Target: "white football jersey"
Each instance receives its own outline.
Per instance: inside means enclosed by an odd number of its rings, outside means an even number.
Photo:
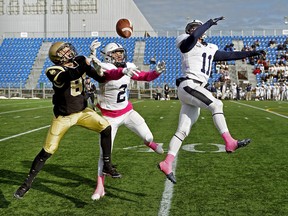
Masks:
[[[214,44],[209,43],[205,46],[199,42],[197,42],[195,46],[188,52],[186,53],[182,53],[181,51],[182,65],[182,72],[184,77],[187,77],[198,80],[204,83],[207,83],[211,73],[212,67],[212,63],[215,54],[218,49],[218,46]],[[177,48],[179,48],[183,40],[184,40],[189,37],[189,34],[183,34],[179,36],[178,36],[176,40],[176,44]]]
[[[126,108],[128,104],[128,99],[127,90],[128,90],[131,79],[129,76],[124,75],[123,77],[117,80],[111,80],[107,82],[103,83],[99,83],[99,92],[97,96],[98,104],[101,108],[108,110],[120,110]],[[117,68],[114,64],[108,63],[100,63],[102,64],[100,65],[109,70],[113,69],[117,69]],[[128,67],[136,67],[134,63],[129,63],[128,61],[127,66]]]

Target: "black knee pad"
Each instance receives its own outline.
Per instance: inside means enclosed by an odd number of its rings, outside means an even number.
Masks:
[[[112,129],[110,125],[109,126],[104,129],[104,130],[99,133],[104,136],[108,136],[111,135],[111,131]]]

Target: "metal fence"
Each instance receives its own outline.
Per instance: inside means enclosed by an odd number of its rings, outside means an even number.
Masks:
[[[273,36],[288,35],[288,30],[282,29],[261,29],[229,30],[210,30],[206,31],[208,36]],[[22,37],[35,38],[42,38],[49,37],[53,38],[58,37],[68,37],[68,32],[63,31],[61,32],[48,32],[44,34],[43,32],[27,32],[27,34],[23,35],[23,32],[7,32],[2,35],[2,39],[7,38],[18,38]],[[71,31],[73,32],[69,32],[70,37],[117,37],[115,31],[102,31],[97,32],[97,35],[93,34],[96,32]],[[184,30],[180,30],[168,31],[160,30],[156,32],[157,36],[174,37],[184,33]],[[143,31],[134,31],[133,34],[134,37],[146,37],[148,32]]]

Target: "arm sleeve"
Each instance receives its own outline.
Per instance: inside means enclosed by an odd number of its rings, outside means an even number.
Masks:
[[[184,39],[179,47],[182,53],[186,53],[190,51],[195,45],[200,37],[213,25],[213,20],[211,19],[205,23],[197,28],[188,38]]]
[[[123,71],[123,68],[119,68],[115,69],[107,70],[104,72],[104,76],[103,76],[105,79],[105,81],[113,80],[117,80],[120,79],[124,75],[122,71]]]
[[[214,56],[213,62],[214,61],[222,61],[235,60],[242,59],[248,57],[256,56],[262,54],[256,51],[235,51],[229,52],[217,50]]]
[[[148,81],[148,82],[153,80],[159,77],[161,75],[155,71],[147,72],[141,71],[138,75],[140,76],[133,75],[131,79],[133,80],[142,81]]]

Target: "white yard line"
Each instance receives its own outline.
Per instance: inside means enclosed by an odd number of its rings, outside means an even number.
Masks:
[[[231,102],[241,105],[256,109],[260,110],[273,114],[281,117],[286,118],[288,119],[288,116],[283,115],[276,112],[275,112],[265,109],[250,105],[234,101],[231,101]]]
[[[35,104],[39,104],[39,101],[34,101],[36,100],[32,101],[28,103],[29,102],[23,103],[10,103],[0,104],[0,107],[11,106],[9,107],[14,106],[24,105]],[[50,102],[51,104],[51,101]]]
[[[49,106],[40,107],[30,108],[17,110],[13,110],[4,112],[0,112],[0,115],[4,114],[20,112],[25,111],[34,110],[47,108],[51,108],[53,106],[51,105]]]
[[[158,214],[158,216],[168,216],[169,214],[170,209],[171,205],[171,201],[173,196],[173,189],[174,185],[170,180],[166,179],[165,183],[165,187],[164,191],[162,195],[162,198],[159,211]],[[175,178],[176,176],[176,172],[177,160],[178,156],[176,156],[172,165],[172,170],[174,174]]]
[[[50,127],[50,125],[48,125],[38,128],[28,131],[21,133],[8,137],[1,139],[0,138],[0,142],[5,141],[9,139],[10,139],[21,136],[27,134],[37,131]]]

